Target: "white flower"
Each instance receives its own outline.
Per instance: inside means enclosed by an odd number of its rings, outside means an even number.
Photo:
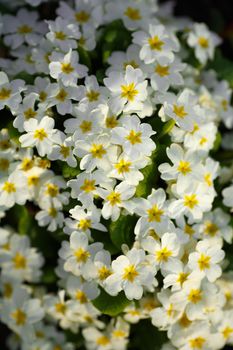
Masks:
[[[19,130],[21,132],[25,131],[24,130],[24,122],[32,118],[34,118],[39,121],[41,120],[44,114],[44,110],[42,109],[36,109],[35,107],[35,103],[37,98],[37,94],[35,93],[30,93],[24,98],[22,103],[18,108],[16,114],[16,118],[14,119],[13,126]]]
[[[145,252],[141,249],[132,248],[125,256],[122,255],[112,262],[112,267],[113,273],[105,281],[105,288],[107,292],[111,295],[117,295],[123,289],[126,295],[129,300],[136,299],[141,299],[143,292],[143,286],[148,287],[153,284],[153,273],[149,266],[144,265],[145,259]]]
[[[22,135],[19,139],[23,147],[32,147],[36,146],[37,149],[40,156],[44,156],[46,154],[50,153],[52,144],[53,145],[54,141],[59,143],[59,136],[56,129],[54,129],[54,124],[55,124],[53,119],[47,116],[46,116],[39,122],[32,118],[24,123],[24,128],[27,134]]]
[[[57,160],[59,159],[65,162],[71,167],[76,167],[77,165],[77,161],[73,154],[73,146],[74,144],[71,138],[70,137],[66,138],[65,134],[61,134],[61,143],[59,144],[54,144],[51,151],[48,155],[48,158],[51,160]]]
[[[47,230],[53,232],[59,228],[60,228],[63,226],[64,220],[64,216],[62,212],[51,206],[51,207],[46,210],[42,210],[37,213],[35,217],[35,218],[38,222],[38,225],[43,227],[46,226],[47,226]]]
[[[182,182],[182,178],[188,176],[195,177],[196,179],[200,179],[200,174],[201,170],[200,163],[202,159],[202,154],[196,151],[195,152],[190,149],[186,153],[182,147],[177,144],[172,143],[170,147],[166,149],[166,153],[173,164],[172,167],[170,164],[166,163],[161,164],[158,169],[161,173],[161,178],[165,180],[169,180],[178,179]]]
[[[201,234],[202,238],[203,239],[207,238],[211,239],[213,237],[218,237],[223,238],[226,242],[231,243],[233,234],[233,228],[229,225],[230,221],[230,216],[224,212],[221,208],[216,208],[211,212],[204,214],[203,219],[201,223],[194,226],[195,229]]]
[[[148,75],[150,79],[152,88],[156,91],[164,92],[167,91],[170,86],[179,86],[183,84],[183,78],[180,72],[184,70],[185,66],[186,65],[182,63],[177,60],[173,60],[175,61],[169,64],[164,64],[166,63],[161,64],[157,62],[154,64],[149,66],[148,71]]]
[[[152,193],[146,199],[142,198],[133,200],[135,204],[134,209],[135,213],[139,215],[140,217],[134,229],[135,235],[139,238],[141,235],[144,236],[145,232],[149,229],[153,230],[157,232],[164,232],[168,226],[169,220],[167,216],[167,212],[166,195],[163,189],[161,188],[157,190],[152,189]]]
[[[78,29],[74,24],[70,23],[66,20],[62,19],[61,17],[57,17],[54,21],[47,21],[48,25],[50,31],[46,34],[47,39],[51,41],[53,43],[54,47],[59,47],[62,51],[66,52],[70,49],[74,49],[78,46],[76,40],[80,38],[81,34]]]
[[[9,208],[13,206],[16,203],[21,205],[25,204],[25,203],[29,197],[29,194],[27,186],[27,180],[23,172],[19,171],[16,170],[10,174],[8,178],[4,178],[0,180],[0,205],[3,205]]]
[[[71,196],[72,198],[76,198],[83,203],[84,206],[89,207],[93,204],[93,200],[95,195],[97,195],[96,191],[98,187],[102,187],[107,189],[111,189],[114,182],[115,181],[107,177],[104,171],[100,170],[96,170],[91,173],[87,173],[83,172],[81,174],[77,175],[77,178],[72,180],[68,181],[67,185],[72,188],[71,189]]]
[[[230,186],[225,188],[222,192],[223,197],[223,201],[224,205],[229,206],[227,207],[233,208],[233,185]]]
[[[216,279],[220,277],[222,272],[219,263],[223,260],[225,253],[221,248],[221,244],[217,241],[213,240],[214,241],[208,240],[198,241],[196,248],[196,252],[191,253],[189,256],[189,261],[188,265],[191,270],[198,271],[201,276],[206,276],[210,282],[215,282]]]
[[[133,42],[141,47],[140,53],[140,57],[147,65],[157,60],[161,65],[162,63],[166,64],[171,63],[174,59],[174,55],[173,51],[178,51],[179,47],[178,42],[174,37],[174,36],[167,32],[164,26],[160,24],[156,25],[150,24],[149,25],[148,33],[144,31],[140,31],[133,33]]]
[[[15,292],[10,302],[4,303],[2,307],[2,315],[3,321],[7,323],[13,330],[23,338],[27,338],[32,340],[33,330],[33,325],[42,319],[44,315],[44,311],[41,306],[41,303],[39,299],[30,299],[29,294],[25,288],[18,288]]]
[[[161,116],[165,115],[175,120],[179,127],[190,132],[193,131],[194,125],[196,123],[198,123],[198,111],[196,107],[197,99],[195,95],[192,91],[188,89],[184,89],[177,97],[171,94],[167,97],[163,97],[165,101],[163,107],[159,112]]]
[[[135,69],[131,66],[127,66],[126,69],[125,74],[117,72],[110,72],[108,77],[104,79],[104,83],[106,87],[110,90],[111,96],[109,104],[111,108],[114,113],[118,113],[122,111],[125,113],[143,111],[144,106],[144,102],[147,97],[147,81],[143,77],[142,71],[138,68]]]
[[[109,219],[110,218],[114,221],[115,221],[119,218],[122,207],[123,208],[130,211],[132,210],[131,205],[128,200],[134,195],[135,191],[135,187],[131,185],[130,186],[127,182],[123,181],[113,189],[109,190],[104,189],[100,188],[97,189],[97,192],[100,197],[104,199],[104,202],[102,210],[102,215],[105,219]]]
[[[213,199],[213,195],[207,191],[205,187],[201,186],[203,185],[197,181],[190,182],[188,178],[187,180],[179,181],[176,186],[173,186],[172,189],[175,195],[178,199],[172,201],[169,207],[169,210],[172,216],[172,217],[176,218],[185,215],[191,220],[198,220],[202,219],[203,213],[209,211],[211,208]]]
[[[87,74],[87,67],[78,63],[79,61],[79,56],[77,52],[70,49],[68,53],[64,55],[58,52],[53,52],[50,58],[51,63],[49,63],[49,68],[51,77],[55,79],[60,80],[64,83],[65,86],[71,85],[75,85],[77,83],[77,79],[84,78]]]
[[[149,124],[145,123],[140,124],[140,120],[135,114],[130,116],[124,116],[120,118],[121,126],[114,128],[111,133],[112,135],[111,139],[112,143],[122,146],[124,151],[127,155],[133,159],[137,159],[143,156],[150,156],[152,152],[156,148],[156,144],[152,141],[151,136],[156,133]]]
[[[3,17],[4,25],[4,33],[5,35],[4,40],[5,44],[13,49],[20,47],[23,43],[27,43],[29,45],[34,46],[38,44],[42,37],[46,29],[46,25],[42,22],[38,22],[39,13],[30,11],[30,12],[23,8],[18,11],[16,16],[6,15]]]
[[[142,241],[142,247],[147,251],[150,253],[148,257],[148,258],[151,263],[155,268],[156,269],[158,265],[163,270],[165,270],[169,269],[169,266],[173,264],[173,263],[179,255],[180,249],[180,245],[178,240],[176,234],[172,233],[164,233],[164,234],[161,239],[161,242],[156,241],[155,239],[151,237],[147,237],[146,239]]]
[[[111,168],[111,162],[110,160],[113,154],[114,156],[116,152],[116,147],[110,145],[110,137],[106,134],[101,134],[97,137],[93,135],[85,140],[80,140],[76,141],[74,153],[77,157],[82,158],[80,164],[80,169],[90,172],[96,168],[96,167],[105,171],[109,171]]]
[[[25,86],[25,84],[23,80],[18,79],[11,82],[9,82],[9,80],[7,76],[4,72],[0,72],[0,110],[4,108],[6,106],[8,106],[11,110],[16,111],[22,99],[21,95],[20,93],[25,90],[24,84]]]
[[[106,232],[107,230],[104,225],[100,223],[101,210],[93,206],[88,210],[81,206],[77,205],[69,211],[70,213],[70,218],[67,218],[65,222],[66,226],[64,230],[65,233],[70,233],[74,231],[75,230],[79,232],[83,232],[88,236],[89,240],[91,236],[91,229],[95,229],[101,231]]]
[[[221,43],[220,37],[216,35],[216,34],[209,31],[207,27],[204,23],[195,23],[193,26],[193,30],[190,31],[188,35],[187,42],[189,46],[194,48],[195,54],[197,58],[202,64],[206,63],[208,59],[213,59],[215,47]]]
[[[93,260],[92,260],[96,253],[102,249],[103,245],[100,243],[94,243],[88,246],[88,238],[85,233],[81,232],[74,232],[70,235],[70,243],[64,241],[61,248],[59,252],[60,257],[65,260],[64,266],[64,270],[72,273],[77,276],[82,276],[88,280],[94,278],[96,274],[96,271],[94,267]]]

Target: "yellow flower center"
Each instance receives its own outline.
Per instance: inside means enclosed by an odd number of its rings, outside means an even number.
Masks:
[[[11,90],[9,89],[7,89],[3,87],[4,88],[0,89],[0,100],[4,100],[8,99],[11,95]]]
[[[148,216],[148,221],[151,222],[155,222],[153,221],[160,222],[161,220],[161,214],[162,216],[164,212],[161,208],[160,210],[159,208],[156,204],[152,206],[153,207],[147,210]]]
[[[227,111],[228,109],[228,101],[225,99],[224,98],[221,102],[221,105],[224,111]]]
[[[106,278],[112,274],[110,270],[105,266],[102,266],[98,271],[98,276],[101,281],[105,280]]]
[[[80,189],[83,191],[87,192],[87,193],[91,192],[95,190],[95,180],[91,180],[85,179],[82,186],[80,186]]]
[[[86,96],[90,102],[97,101],[99,97],[100,93],[98,91],[90,90],[86,95]]]
[[[120,193],[114,191],[112,192],[107,196],[107,200],[109,201],[111,206],[113,206],[117,204],[120,204],[121,202],[121,197]]]
[[[130,167],[132,163],[129,161],[127,161],[123,159],[121,159],[115,166],[115,167],[117,170],[119,174],[126,173],[130,171]]]
[[[205,338],[201,337],[197,337],[189,340],[190,346],[193,349],[203,349],[203,346],[206,341]]]
[[[170,317],[172,317],[174,314],[174,309],[173,304],[169,304],[169,306],[166,311],[167,315]]]
[[[211,236],[215,236],[217,233],[219,229],[218,226],[210,221],[209,221],[205,222],[205,224],[204,233]]]
[[[184,198],[184,205],[189,208],[192,209],[198,204],[198,202],[196,194],[192,194],[190,195],[185,195]]]
[[[211,175],[210,173],[206,173],[204,176],[204,179],[206,183],[209,187],[212,186],[212,182],[213,184],[212,180]]]
[[[201,271],[202,270],[209,269],[210,267],[210,256],[209,256],[202,254],[201,254],[198,260],[198,264]]]
[[[168,75],[169,75],[169,68],[171,67],[167,66],[162,66],[159,64],[157,64],[155,68],[155,73],[157,73],[160,77],[164,77]]]
[[[37,140],[42,141],[48,136],[46,132],[42,127],[41,129],[39,129],[35,130],[34,134],[34,138],[39,139]]]
[[[74,69],[71,65],[70,63],[62,63],[61,65],[61,69],[64,74],[69,74],[73,72],[74,70]]]
[[[78,301],[82,304],[88,303],[87,302],[88,300],[86,294],[81,290],[79,290],[77,291],[75,296]]]
[[[76,12],[75,16],[76,20],[77,21],[83,23],[89,22],[88,21],[90,18],[90,14],[85,11],[79,11],[81,12]]]
[[[32,175],[30,176],[29,176],[27,180],[28,186],[34,186],[38,185],[39,181],[39,176],[37,175]]]
[[[22,161],[21,165],[21,169],[24,171],[28,171],[29,170],[33,167],[34,163],[32,159],[28,158],[24,158]]]
[[[65,33],[61,31],[57,31],[59,32],[55,32],[55,38],[59,40],[64,41],[66,38],[67,37]]]
[[[182,161],[182,159],[179,163],[177,170],[183,174],[184,175],[189,174],[187,173],[191,172],[191,170],[190,163],[187,161]]]
[[[79,127],[80,127],[81,131],[84,133],[90,132],[92,129],[92,122],[90,121],[84,121],[86,120],[82,121],[82,122]]]
[[[114,116],[110,116],[106,118],[105,123],[106,127],[110,129],[115,128],[118,124],[117,118]]]
[[[139,9],[130,7],[127,7],[126,12],[125,10],[124,15],[128,17],[129,19],[134,20],[134,21],[139,20],[141,19],[141,15]]]
[[[102,336],[98,338],[97,339],[96,341],[97,345],[104,346],[108,345],[110,342],[109,338],[105,336]]]
[[[61,302],[59,302],[55,304],[55,308],[56,312],[64,315],[66,311],[67,307],[66,307],[65,303]]]
[[[16,309],[15,312],[12,313],[11,316],[15,321],[17,326],[22,326],[26,323],[26,319],[27,317],[25,312],[20,309]]]
[[[127,333],[119,329],[115,330],[112,332],[112,334],[113,336],[117,338],[122,338],[126,337],[127,334],[125,334]]]
[[[33,118],[37,115],[37,111],[36,113],[32,108],[30,108],[25,111],[24,112],[25,119],[27,120],[31,118]]]
[[[233,328],[229,326],[225,327],[222,331],[223,337],[226,339],[228,339],[231,335],[233,332]]]
[[[50,207],[52,208],[49,208],[48,212],[49,216],[52,216],[50,217],[55,218],[57,215],[57,211],[54,207]]]
[[[138,273],[134,265],[131,265],[127,266],[124,270],[123,279],[126,280],[130,281],[128,282],[133,282],[138,275]]]
[[[60,154],[66,159],[70,154],[70,147],[63,145],[61,145],[60,150]]]
[[[142,133],[140,132],[136,132],[135,130],[131,130],[129,134],[126,137],[127,140],[133,145],[138,144],[136,143],[140,143],[142,142],[141,137]]]
[[[186,278],[190,275],[187,273],[182,272],[180,273],[179,274],[177,280],[177,281],[182,287],[183,283],[188,279]]]
[[[209,42],[207,38],[200,36],[202,37],[199,37],[198,41],[199,45],[203,48],[208,48],[209,46]]]
[[[199,302],[202,298],[202,293],[200,289],[192,289],[189,294],[188,297],[188,301],[190,301],[190,302],[195,304]]]
[[[62,102],[64,102],[66,98],[68,95],[68,93],[63,89],[61,89],[55,97],[56,99]]]
[[[155,252],[156,258],[157,261],[160,262],[167,262],[169,257],[172,256],[172,251],[171,251],[166,247],[162,248],[162,249]]]
[[[21,34],[28,34],[32,32],[32,28],[30,26],[26,25],[23,25],[18,28],[18,33]]]
[[[85,231],[91,227],[91,220],[89,219],[80,219],[79,223],[78,224],[78,228],[81,230]]]
[[[106,150],[104,148],[102,144],[93,144],[90,150],[91,154],[92,154],[93,158],[97,158],[101,159],[102,158],[105,153],[106,155]]]
[[[0,158],[0,169],[1,171],[5,171],[8,170],[10,163],[8,159],[4,158]]]
[[[191,236],[196,232],[194,230],[190,225],[186,224],[184,230],[184,232],[190,236]]]
[[[199,144],[203,146],[207,141],[207,138],[206,137],[202,137],[199,142]]]
[[[13,258],[12,259],[13,264],[14,262],[14,267],[17,269],[25,269],[27,264],[27,260],[26,260],[25,256],[24,256],[18,252],[17,252]]]
[[[125,61],[123,64],[123,69],[126,70],[126,68],[129,64],[130,65],[135,69],[140,67],[139,66],[135,60],[131,60],[129,61]]]
[[[6,181],[3,186],[2,189],[4,191],[10,194],[11,193],[12,193],[16,192],[16,188],[14,183],[7,181]]]
[[[41,102],[44,102],[45,101],[47,97],[47,93],[43,91],[42,90],[39,94],[39,98]]]
[[[9,283],[5,283],[3,287],[3,294],[4,298],[9,298],[7,299],[11,298],[13,292],[13,288],[11,284]]]
[[[185,110],[183,105],[174,105],[173,107],[173,111],[176,115],[177,116],[182,119],[187,115],[187,112]]]
[[[81,262],[85,263],[90,256],[90,253],[82,248],[78,248],[74,253],[74,254],[76,258],[77,262]]]
[[[122,98],[126,98],[127,100],[132,102],[137,94],[138,94],[138,90],[135,88],[135,84],[133,83],[131,83],[127,85],[121,85],[121,96]]]
[[[148,39],[148,42],[152,51],[153,50],[161,51],[164,44],[164,42],[160,40],[160,39],[156,34],[155,36]]]
[[[179,322],[180,325],[185,328],[189,326],[192,322],[188,319],[186,314],[184,313],[180,319]]]
[[[47,184],[47,188],[46,193],[47,194],[51,197],[56,197],[58,195],[59,191],[59,189],[57,185],[50,183],[51,184]]]

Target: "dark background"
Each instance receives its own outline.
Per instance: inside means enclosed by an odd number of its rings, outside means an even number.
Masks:
[[[205,22],[210,28],[212,30],[218,33],[222,37],[223,41],[221,48],[224,55],[233,61],[233,0],[176,0],[175,14],[179,16],[187,16],[191,18],[197,22]],[[0,324],[0,350],[8,350],[5,344],[6,335],[8,334],[7,328]],[[42,5],[40,13],[46,12],[47,13],[50,7],[50,3],[46,3],[48,4]],[[225,347],[224,350],[231,349],[233,347]],[[163,3],[168,0],[162,0],[159,2]],[[52,6],[51,11],[54,12],[54,6]],[[46,6],[46,11],[45,10],[42,6]],[[0,1],[1,6],[1,0]]]

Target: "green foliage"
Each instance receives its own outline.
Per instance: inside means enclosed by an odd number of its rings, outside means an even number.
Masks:
[[[216,50],[215,56],[214,60],[210,62],[207,68],[215,70],[219,78],[219,79],[223,79],[227,80],[231,87],[233,87],[233,62],[223,56],[219,50]]]
[[[111,296],[107,293],[101,288],[101,292],[99,296],[95,299],[92,302],[95,307],[104,314],[107,315],[112,316],[116,316],[121,313],[122,313],[125,308],[130,304],[130,302],[125,296],[124,292],[119,293],[117,296]]]
[[[134,241],[134,229],[137,219],[136,215],[132,216],[129,215],[125,216],[121,215],[118,220],[114,222],[112,221],[109,226],[109,232],[111,239],[115,246],[121,249],[122,244],[125,244],[131,247]]]
[[[160,350],[162,346],[165,342],[167,340],[166,333],[158,330],[152,325],[150,320],[143,320],[138,323],[137,324],[132,326],[131,333],[132,336],[131,341],[129,345],[129,349],[138,350],[144,349],[149,350]]]

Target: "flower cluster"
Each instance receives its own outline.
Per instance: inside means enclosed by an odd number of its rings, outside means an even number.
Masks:
[[[221,40],[202,23],[193,23],[190,19],[173,17],[171,4],[162,6],[151,0],[142,1],[132,0],[82,0],[54,2],[35,0],[22,0],[4,4],[9,11],[0,15],[0,31],[4,50],[0,62],[0,108],[2,116],[0,135],[0,217],[3,225],[0,234],[1,297],[0,302],[1,320],[15,334],[8,338],[9,349],[38,350],[73,350],[82,346],[91,350],[124,350],[131,344],[134,325],[148,319],[157,331],[166,331],[167,343],[160,346],[164,350],[216,350],[233,343],[233,280],[228,251],[233,237],[233,228],[230,213],[233,209],[232,160],[222,158],[221,153],[232,154],[233,109],[231,105],[231,90],[228,82],[219,78],[209,65]],[[52,20],[50,10],[41,18],[38,6],[55,9],[56,16]]]

